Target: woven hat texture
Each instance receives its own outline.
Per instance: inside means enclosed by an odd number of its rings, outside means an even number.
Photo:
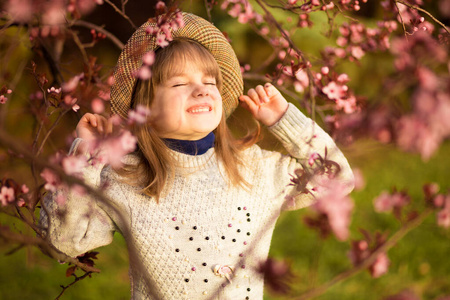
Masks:
[[[229,43],[222,33],[216,27],[206,20],[193,14],[182,12],[185,26],[172,32],[173,37],[185,37],[197,41],[209,50],[216,60],[222,73],[223,81],[221,94],[223,102],[223,107],[227,118],[234,111],[238,104],[238,98],[243,92],[243,81],[241,72],[239,62],[234,51]],[[133,90],[137,79],[132,74],[142,66],[142,56],[149,51],[154,51],[158,47],[155,37],[146,33],[146,29],[149,25],[154,27],[157,25],[148,21],[141,26],[130,38],[124,48],[119,58],[114,75],[114,83],[111,89],[111,109],[112,113],[117,114],[123,118],[127,118],[132,98]]]

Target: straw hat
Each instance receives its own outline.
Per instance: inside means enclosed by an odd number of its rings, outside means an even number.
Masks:
[[[222,73],[223,81],[221,96],[222,96],[224,111],[227,118],[234,111],[238,104],[238,98],[243,92],[243,81],[239,63],[235,53],[228,41],[221,32],[216,27],[206,20],[190,13],[182,13],[185,26],[172,32],[173,37],[185,37],[197,41],[209,50],[216,60]],[[146,33],[147,27],[151,26],[156,27],[156,24],[149,21],[141,26],[132,36],[128,41],[123,50],[119,58],[114,75],[114,83],[111,89],[111,109],[112,113],[117,114],[123,118],[127,118],[136,79],[132,74],[142,66],[142,57],[146,52],[157,50],[156,37]]]

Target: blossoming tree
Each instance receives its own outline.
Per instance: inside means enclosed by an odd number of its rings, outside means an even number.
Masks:
[[[228,24],[239,24],[264,46],[265,59],[257,62],[235,44],[242,63],[243,78],[250,84],[255,81],[270,81],[317,122],[323,124],[337,142],[348,145],[363,138],[369,138],[397,146],[402,151],[419,153],[424,162],[429,160],[450,135],[449,27],[444,24],[450,17],[450,1],[394,0],[375,1],[359,0],[297,0],[279,1],[257,0],[224,0],[220,1],[199,1],[194,7],[181,3],[170,4],[159,1],[153,8],[158,26],[149,28],[147,34],[156,36],[158,44],[163,48],[171,39],[171,30],[184,26],[178,9],[194,9],[211,21],[219,20]],[[0,160],[4,162],[13,159],[17,165],[13,168],[1,167],[0,186],[0,240],[15,251],[25,246],[35,246],[54,259],[72,264],[66,275],[75,276],[75,282],[99,271],[93,263],[96,253],[90,253],[78,258],[67,257],[49,244],[35,216],[39,209],[45,209],[40,200],[47,191],[74,189],[79,194],[90,193],[107,202],[100,189],[94,190],[79,177],[83,167],[101,162],[119,167],[121,157],[135,148],[136,139],[128,129],[146,122],[149,112],[142,106],[130,112],[127,123],[112,116],[113,125],[124,128],[118,134],[99,139],[90,145],[91,157],[67,155],[66,147],[74,139],[70,130],[84,111],[107,115],[113,69],[100,63],[113,65],[117,55],[109,60],[101,59],[107,46],[117,52],[124,47],[122,41],[97,19],[88,17],[93,13],[110,9],[133,30],[136,26],[126,8],[133,1],[89,0],[7,0],[2,4],[0,16],[1,67],[0,72]],[[281,293],[300,300],[322,295],[333,285],[350,277],[363,270],[368,270],[373,277],[380,277],[389,270],[388,252],[406,233],[420,225],[431,214],[435,212],[438,226],[448,229],[450,225],[450,193],[435,183],[423,184],[423,205],[421,211],[409,209],[411,198],[407,191],[383,191],[373,200],[375,212],[389,212],[403,224],[396,233],[389,235],[361,230],[363,238],[350,240],[349,257],[353,267],[318,286],[299,292],[292,291],[292,271],[284,261],[269,260],[261,263],[260,271],[265,274],[268,286]],[[322,238],[333,234],[340,241],[349,241],[352,211],[357,208],[349,196],[342,194],[342,187],[328,181],[322,183],[330,192],[315,203],[305,220],[306,225],[318,231]],[[334,172],[336,167],[324,157],[312,152],[304,169],[292,174],[292,182],[300,193],[307,193],[306,184],[319,174]],[[364,73],[366,82],[373,80],[377,87],[366,95],[351,82],[356,80],[345,70],[360,67],[367,56],[377,63],[386,64],[380,80]],[[150,79],[154,55],[150,52],[143,56],[143,66],[135,72],[135,77]],[[299,41],[298,35],[315,28],[325,41],[312,46]],[[1,215],[15,218],[34,233],[26,234],[3,221]],[[231,41],[238,39],[239,31],[224,32]],[[357,187],[363,188],[363,176],[356,170]],[[64,196],[56,198],[58,205],[64,206]],[[76,275],[77,268],[84,271],[82,276]]]

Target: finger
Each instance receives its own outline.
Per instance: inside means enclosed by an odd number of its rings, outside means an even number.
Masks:
[[[257,92],[253,88],[251,89],[247,92],[248,96],[255,104],[260,105],[262,103]]]
[[[264,86],[258,85],[255,89],[257,93],[260,100],[264,103],[270,102],[266,91],[263,87]]]
[[[264,86],[264,88],[268,97],[270,97],[274,95],[279,91],[270,83],[266,83]]]
[[[246,95],[243,95],[238,98],[241,100],[241,105],[246,109],[252,113],[253,115],[257,112],[258,108],[258,106],[254,101],[253,99]]]
[[[113,133],[114,129],[113,119],[109,118],[107,121],[107,125],[106,134],[110,134]]]
[[[86,113],[82,118],[81,122],[82,121],[86,123],[86,124],[90,124],[93,127],[97,127],[97,121],[95,115],[94,115],[90,113]]]
[[[97,114],[96,113],[95,117],[97,121],[97,128],[98,132],[103,133],[105,129],[105,120],[106,122],[105,118]]]

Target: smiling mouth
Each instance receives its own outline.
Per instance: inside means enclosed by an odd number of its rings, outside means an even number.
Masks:
[[[200,106],[202,107],[197,107],[189,108],[187,111],[187,112],[192,113],[201,113],[208,112],[212,111],[212,107],[208,106]]]

